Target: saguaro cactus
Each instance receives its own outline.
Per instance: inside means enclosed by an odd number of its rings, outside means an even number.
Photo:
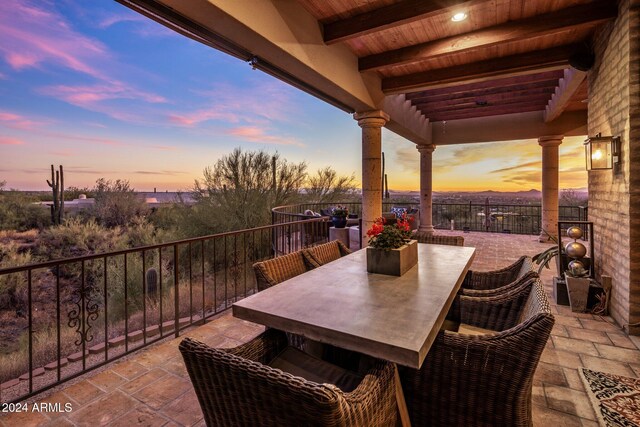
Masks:
[[[147,295],[151,297],[155,298],[158,288],[158,271],[154,268],[149,268],[146,273],[146,277]]]
[[[51,207],[51,218],[52,224],[57,225],[61,224],[61,223],[64,218],[64,183],[63,166],[59,165],[59,171],[54,171],[54,165],[51,165],[51,181],[47,180],[47,184],[51,187],[53,195],[53,203]]]

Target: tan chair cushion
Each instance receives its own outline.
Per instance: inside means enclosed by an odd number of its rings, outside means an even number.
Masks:
[[[492,335],[496,333],[496,331],[490,330],[463,323],[459,323],[451,320],[446,319],[442,325],[441,330],[445,330],[461,334],[472,335]]]
[[[287,347],[268,365],[272,367],[316,383],[322,384],[326,383],[334,385],[346,392],[352,391],[362,382],[363,377],[355,373],[339,367],[305,353],[293,347]]]
[[[461,323],[459,327],[457,332],[460,334],[473,335],[492,335],[496,334],[496,331],[490,330],[463,323]]]
[[[454,332],[458,331],[460,325],[459,322],[456,322],[452,320],[446,319],[445,320],[440,330],[446,330]]]

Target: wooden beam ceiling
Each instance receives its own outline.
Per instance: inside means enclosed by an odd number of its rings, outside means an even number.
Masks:
[[[413,0],[406,0],[353,16],[348,18],[323,25],[325,44],[332,44],[341,42],[365,35],[435,16],[444,13],[452,13],[454,9],[466,8],[491,2],[495,0],[441,0],[435,1]]]
[[[455,91],[458,87],[453,87],[451,92],[446,93],[439,95],[428,95],[406,99],[411,101],[415,106],[423,103],[431,103],[447,101],[452,102],[462,102],[473,99],[482,99],[501,94],[507,96],[530,92],[541,92],[553,94],[558,83],[558,79],[533,83],[507,86],[496,86],[492,88],[473,90],[463,92]]]
[[[579,45],[566,45],[557,47],[515,55],[490,59],[478,62],[431,70],[402,76],[386,78],[382,80],[382,90],[387,94],[401,93],[451,85],[461,82],[488,80],[492,78],[505,77],[532,73],[538,71],[545,71],[561,69],[569,65],[568,58],[578,49]]]
[[[500,106],[481,108],[482,107],[471,108],[464,110],[460,110],[452,112],[446,112],[434,113],[427,116],[430,120],[432,122],[447,120],[453,120],[501,115],[527,112],[544,110],[544,106],[541,107],[540,102],[535,102],[533,103],[524,103],[513,106]]]
[[[503,88],[507,90],[512,87],[516,87],[541,83],[557,85],[558,81],[564,74],[562,70],[554,70],[540,73],[502,78],[489,81],[478,82],[463,84],[452,87],[447,87],[409,93],[405,95],[407,100],[412,100],[422,98],[427,98],[431,99],[438,96],[444,96],[448,98],[462,94],[485,90],[495,90],[498,88]]]
[[[457,108],[463,108],[472,107],[479,104],[493,105],[498,104],[505,104],[517,102],[525,102],[533,99],[549,101],[554,92],[553,88],[549,89],[528,90],[510,93],[504,93],[491,95],[480,97],[474,97],[455,100],[448,100],[432,102],[414,103],[415,106],[422,111],[437,111],[438,109]]]
[[[431,59],[452,54],[466,52],[481,48],[543,36],[555,35],[576,28],[585,28],[592,27],[607,21],[616,16],[617,8],[615,2],[605,1],[580,5],[560,10],[556,12],[540,15],[517,21],[510,22],[466,33],[364,57],[359,59],[359,67],[360,71],[374,70],[417,62],[426,59]]]

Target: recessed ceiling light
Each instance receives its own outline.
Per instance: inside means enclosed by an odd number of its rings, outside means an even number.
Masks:
[[[454,14],[451,19],[454,22],[458,22],[462,21],[466,19],[468,15],[467,14],[463,12],[459,12],[459,13]]]

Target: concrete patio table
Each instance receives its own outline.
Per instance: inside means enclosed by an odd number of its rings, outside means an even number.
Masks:
[[[475,248],[425,244],[418,244],[418,264],[400,277],[367,273],[365,249],[358,251],[234,303],[232,309],[236,317],[307,337],[314,340],[355,351],[417,369],[421,366],[441,326],[475,254]]]
[[[418,264],[400,277],[367,273],[365,250],[360,250],[234,303],[232,307],[234,316],[285,331],[305,336],[311,339],[415,368],[420,368],[442,324],[475,254],[475,248],[427,244],[418,244]],[[398,372],[395,368],[395,383],[400,422],[402,426],[411,426]]]

